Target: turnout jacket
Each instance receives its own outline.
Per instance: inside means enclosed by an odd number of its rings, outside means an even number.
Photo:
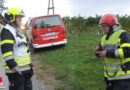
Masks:
[[[130,79],[130,37],[128,33],[124,30],[119,30],[115,32],[109,37],[108,35],[104,35],[101,40],[101,44],[100,42],[99,47],[100,47],[104,48],[102,49],[107,51],[106,56],[104,59],[104,75],[107,79],[108,77],[108,80],[115,80],[126,79]]]
[[[28,45],[26,41],[26,39],[23,33],[15,28],[8,24],[6,24],[6,26],[2,29],[1,36],[1,45],[2,59],[3,57],[2,62],[4,66],[5,70],[5,71],[8,75],[9,74],[15,73],[11,70],[9,70],[17,66],[19,71],[24,72],[22,73],[26,72],[30,72],[31,71],[31,67],[30,65],[31,61],[29,51]]]

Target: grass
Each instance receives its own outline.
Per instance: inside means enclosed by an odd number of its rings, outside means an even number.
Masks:
[[[55,90],[105,90],[104,78],[103,73],[103,60],[98,58],[94,55],[94,51],[96,46],[99,42],[101,38],[102,37],[95,34],[91,34],[81,32],[80,38],[76,33],[74,33],[68,36],[68,42],[66,46],[65,47],[61,47],[43,50],[44,51],[40,51],[40,54],[39,59],[41,60],[41,64],[46,65],[48,65],[54,68],[47,72],[51,72],[54,75],[56,80],[60,80],[64,85],[60,86],[60,85],[55,88]],[[44,70],[47,68],[40,68]]]

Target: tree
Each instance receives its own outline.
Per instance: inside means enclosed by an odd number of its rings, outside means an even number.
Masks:
[[[74,17],[72,18],[72,22],[75,27],[75,29],[78,33],[78,37],[79,35],[80,37],[81,31],[85,29],[85,21],[84,17],[82,17],[79,15],[78,17]]]
[[[65,27],[69,34],[70,32],[71,34],[71,28],[70,21],[70,17],[68,16],[64,17],[62,19],[64,23]]]
[[[98,15],[96,15],[96,17],[89,16],[88,18],[83,17],[79,15],[78,17],[76,16],[70,18],[69,16],[65,17],[62,18],[66,27],[67,27],[67,30],[71,33],[72,30],[74,30],[79,33],[78,34],[80,37],[81,32],[87,30],[87,32],[98,32],[100,30],[99,23],[100,20],[102,16]],[[115,16],[118,18],[120,25],[121,23],[122,29],[124,29],[130,32],[130,15],[126,15],[128,14],[121,16],[118,14]]]

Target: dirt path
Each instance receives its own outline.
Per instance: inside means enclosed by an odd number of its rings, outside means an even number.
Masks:
[[[56,87],[63,86],[63,83],[62,85],[61,81],[55,79],[55,77],[52,73],[52,71],[54,68],[49,65],[45,65],[41,64],[41,62],[42,61],[38,60],[41,55],[40,53],[36,53],[32,55],[33,62],[34,66],[34,72],[35,72],[37,76],[36,77],[50,89],[48,90],[54,90]]]

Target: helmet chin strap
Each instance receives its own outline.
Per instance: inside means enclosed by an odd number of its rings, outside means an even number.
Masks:
[[[16,21],[12,22],[9,24],[18,29],[19,27],[16,22]]]
[[[109,29],[110,27],[108,34],[107,32],[108,38],[111,34],[112,36],[113,30],[113,26],[109,26]]]

